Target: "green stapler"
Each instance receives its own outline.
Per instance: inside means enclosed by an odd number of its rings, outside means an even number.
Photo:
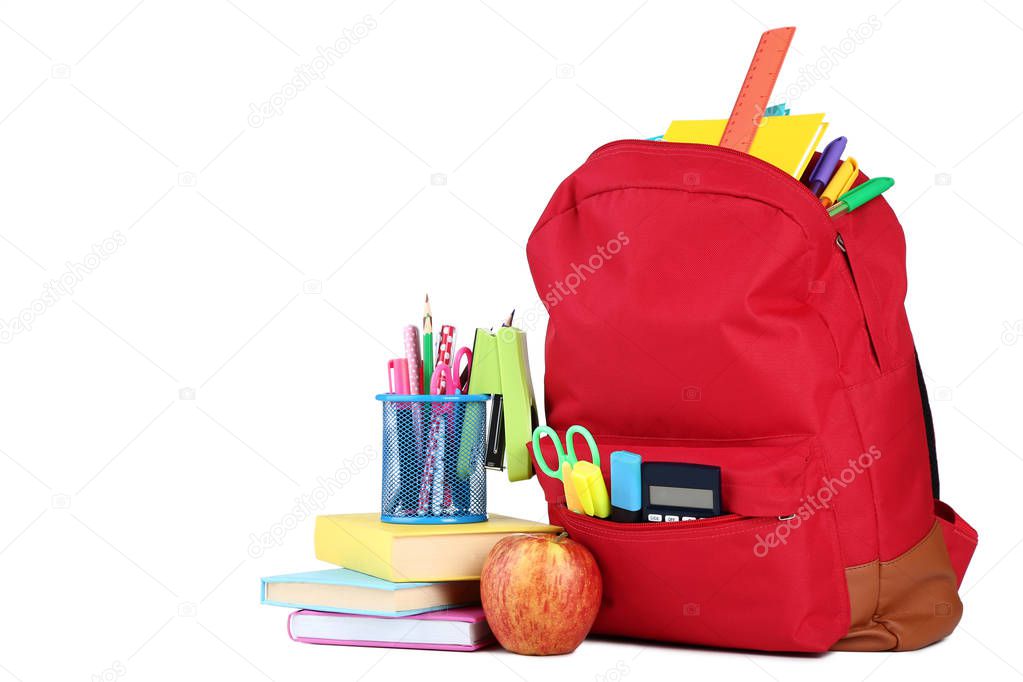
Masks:
[[[489,394],[502,397],[501,420],[495,425],[491,425],[488,449],[498,447],[502,439],[505,445],[505,460],[510,481],[527,480],[534,475],[528,448],[534,430],[538,424],[538,414],[529,369],[525,332],[513,327],[503,327],[494,332],[480,328],[476,330],[469,387],[469,394]]]

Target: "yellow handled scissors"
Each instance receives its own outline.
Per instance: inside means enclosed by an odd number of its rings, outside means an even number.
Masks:
[[[567,429],[564,448],[556,431],[546,426],[539,426],[533,433],[533,446],[534,456],[540,469],[547,475],[562,481],[568,508],[574,512],[587,514],[593,516],[606,517],[610,515],[610,503],[600,468],[599,450],[592,435],[585,427],[575,425]],[[558,469],[554,470],[549,467],[541,454],[540,439],[546,435],[553,441],[558,459]],[[581,461],[576,457],[574,436],[581,435],[589,446],[591,462]]]

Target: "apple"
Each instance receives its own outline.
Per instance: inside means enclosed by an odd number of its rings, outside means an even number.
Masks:
[[[529,655],[549,655],[571,653],[585,639],[597,616],[602,598],[602,578],[594,557],[583,545],[568,538],[566,532],[556,536],[549,534],[517,534],[502,539],[492,548],[485,561],[481,576],[481,601],[488,623],[501,646],[514,653]]]

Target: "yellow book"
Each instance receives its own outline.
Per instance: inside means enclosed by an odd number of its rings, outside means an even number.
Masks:
[[[796,178],[800,178],[828,126],[823,120],[825,113],[813,114],[763,117],[748,153],[787,172]],[[717,120],[703,120],[673,121],[663,137],[664,141],[696,143],[718,146],[728,120]]]
[[[315,554],[318,559],[393,582],[426,582],[479,579],[485,559],[491,548],[502,538],[518,533],[559,533],[560,527],[489,513],[489,521],[476,523],[432,525],[420,524],[393,524],[381,522],[378,513],[318,515],[315,528]]]

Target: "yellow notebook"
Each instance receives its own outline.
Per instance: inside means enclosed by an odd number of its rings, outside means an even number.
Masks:
[[[489,521],[477,523],[433,525],[417,524],[393,524],[381,522],[378,513],[318,516],[315,528],[315,554],[318,559],[393,582],[426,582],[460,580],[478,580],[486,557],[493,545],[506,536],[518,533],[559,533],[559,527],[489,513]]]
[[[823,120],[825,113],[815,114],[763,117],[752,143],[749,153],[787,172],[796,178],[800,178],[828,126]],[[673,121],[663,137],[664,141],[718,145],[725,128],[727,121],[723,120],[703,120]]]

